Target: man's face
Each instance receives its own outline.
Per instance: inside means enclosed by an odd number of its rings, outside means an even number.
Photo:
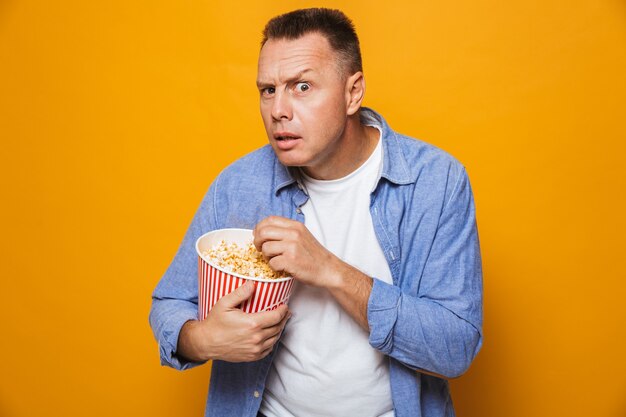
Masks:
[[[349,98],[346,89],[346,78],[341,75],[338,53],[333,50],[325,37],[315,32],[294,40],[269,39],[262,48],[259,56],[257,84],[260,92],[260,109],[269,141],[279,159],[285,166],[302,166],[306,173],[314,177],[316,172],[327,172],[330,164],[342,163],[338,158],[343,142],[343,135],[347,119],[347,111]]]

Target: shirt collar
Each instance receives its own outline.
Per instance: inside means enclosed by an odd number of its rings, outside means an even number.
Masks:
[[[383,117],[378,113],[371,109],[363,106],[360,111],[362,124],[378,126],[382,132],[381,136],[383,149],[383,165],[381,176],[391,182],[400,185],[409,184],[417,180],[411,176],[406,159],[403,155],[397,135],[387,124]],[[276,195],[280,190],[297,182],[298,174],[298,170],[284,166],[280,162],[277,157],[274,157],[274,175],[273,188]]]
[[[290,185],[296,182],[294,170],[290,169],[282,164],[280,162],[278,158],[274,155],[274,176],[273,187],[275,195],[277,195],[281,189]]]
[[[383,148],[383,164],[381,176],[391,182],[400,185],[408,184],[413,182],[417,179],[412,177],[408,168],[408,164],[402,151],[400,142],[397,133],[390,128],[384,118],[378,113],[371,109],[366,107],[361,107],[361,120],[363,124],[378,126],[382,131],[381,137]]]

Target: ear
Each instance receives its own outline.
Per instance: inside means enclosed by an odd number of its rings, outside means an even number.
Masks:
[[[346,91],[347,113],[350,116],[356,113],[360,108],[364,97],[365,89],[365,81],[364,77],[363,72],[359,71],[354,74],[348,77],[346,81]]]

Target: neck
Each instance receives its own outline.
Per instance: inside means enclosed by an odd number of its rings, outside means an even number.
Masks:
[[[333,155],[321,166],[312,166],[302,167],[302,170],[310,177],[321,180],[330,180],[342,178],[359,168],[369,157],[375,149],[378,142],[379,133],[378,129],[370,126],[366,126],[361,123],[359,114],[358,112],[348,118],[344,132],[339,140],[340,144]]]

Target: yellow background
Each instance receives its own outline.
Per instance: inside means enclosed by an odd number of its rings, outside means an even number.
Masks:
[[[261,27],[271,16],[294,8],[321,5],[341,8],[355,21],[361,39],[368,90],[365,104],[379,110],[394,129],[428,141],[454,154],[468,169],[475,193],[485,272],[485,345],[468,373],[451,384],[458,415],[464,417],[593,416],[626,417],[625,219],[626,3],[622,0],[517,0],[276,2],[178,1],[50,1],[0,0],[0,112],[2,219],[0,278],[0,416],[200,416],[203,412],[210,370],[208,366],[182,373],[160,367],[157,349],[147,322],[151,292],[169,263],[209,183],[227,163],[265,143],[254,82]]]

